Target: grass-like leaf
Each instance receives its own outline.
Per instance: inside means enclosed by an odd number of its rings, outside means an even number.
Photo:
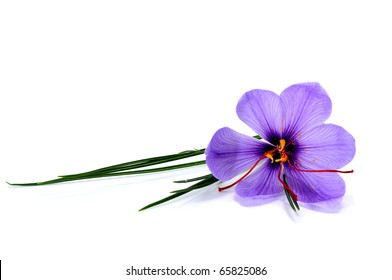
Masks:
[[[41,182],[27,183],[7,183],[13,186],[35,186],[51,184],[65,182],[80,180],[93,179],[107,177],[115,177],[120,176],[133,175],[153,173],[172,170],[185,168],[200,165],[204,165],[206,160],[201,160],[203,161],[199,161],[181,164],[163,167],[147,169],[144,169],[128,171],[112,173],[90,173],[78,176],[72,176],[62,177],[55,179]]]
[[[163,156],[142,159],[114,165],[94,170],[81,173],[65,175],[58,176],[62,178],[81,177],[88,176],[94,174],[94,175],[101,174],[107,174],[129,170],[141,168],[156,165],[165,163],[179,160],[204,154],[205,149],[199,149],[195,150],[191,150],[180,152],[180,153]]]
[[[300,210],[300,208],[297,202],[292,196],[290,192],[285,188],[284,187],[284,191],[286,195],[288,201],[291,207],[294,211],[295,212]],[[283,174],[283,175],[283,180],[287,185],[286,178],[285,174]]]
[[[205,178],[201,180],[197,183],[187,188],[182,189],[173,191],[171,192],[172,194],[162,199],[147,205],[140,209],[139,211],[142,211],[147,209],[167,202],[194,190],[202,188],[207,187],[219,181],[217,178],[215,178],[212,174],[208,174],[210,175],[201,176]],[[198,178],[188,179],[191,180],[196,179],[202,177],[196,177]]]

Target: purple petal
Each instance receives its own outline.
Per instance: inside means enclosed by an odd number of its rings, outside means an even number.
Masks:
[[[295,153],[296,162],[299,164],[301,169],[337,169],[341,168],[350,162],[353,158],[355,154],[355,141],[351,134],[349,134],[346,130],[339,126],[331,124],[326,124],[318,126],[311,130],[303,134],[297,138],[299,143],[298,148]]]
[[[298,197],[298,200],[307,203],[315,203],[323,201],[334,200],[342,197],[345,193],[345,183],[338,173],[314,173],[298,172],[287,166],[285,166],[286,181],[288,185]]]
[[[265,198],[276,195],[283,192],[282,184],[278,181],[278,175],[279,167],[276,165],[271,165],[270,159],[267,159],[261,162],[263,163],[247,177],[243,180],[238,183],[235,189],[236,194],[241,197],[265,197]]]
[[[217,131],[212,138],[205,152],[207,165],[210,170],[215,177],[223,181],[229,180],[252,167],[263,154],[265,147],[267,144],[259,140],[249,136],[241,134],[227,127],[225,127]]]
[[[317,83],[304,83],[293,85],[285,89],[280,96],[282,104],[282,114],[284,125],[284,130],[283,134],[286,136],[294,136],[321,124],[330,116],[332,108],[332,103],[325,90]]]
[[[243,121],[264,139],[270,142],[272,137],[277,136],[281,136],[281,131],[282,127],[281,116],[282,111],[280,97],[271,91],[257,89],[245,93],[239,101],[236,109],[238,117]]]

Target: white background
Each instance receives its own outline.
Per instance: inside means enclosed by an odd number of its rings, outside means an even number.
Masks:
[[[127,268],[148,266],[156,268],[176,267],[220,269],[225,266],[266,266],[269,274],[263,277],[222,277],[217,274],[207,277],[175,277],[184,279],[391,279],[391,234],[390,122],[391,66],[391,10],[385,1],[77,1],[0,1],[0,12],[0,251],[3,279],[164,279],[160,277],[133,277],[124,275]],[[131,160],[205,147],[216,130],[225,125],[249,135],[255,134],[235,115],[235,105],[243,93],[254,88],[270,89],[278,93],[291,84],[317,80],[328,92],[333,102],[333,112],[328,122],[342,125],[356,138],[357,156],[345,169],[355,169],[355,173],[344,175],[347,191],[340,213],[321,213],[304,208],[295,216],[284,198],[259,206],[245,207],[236,202],[233,190],[218,194],[215,187],[203,190],[164,206],[140,213],[137,209],[179,188],[170,181],[207,173],[205,168],[156,175],[27,188],[10,188],[5,183],[43,180],[67,173],[73,173]]]

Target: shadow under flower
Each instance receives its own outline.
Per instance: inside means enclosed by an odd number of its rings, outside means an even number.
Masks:
[[[272,202],[273,201],[277,200],[280,196],[279,193],[278,195],[264,196],[259,196],[247,198],[244,198],[237,195],[235,195],[234,199],[242,206],[249,207],[253,207],[267,204]]]
[[[303,203],[299,202],[300,208],[302,208],[320,212],[325,213],[332,213],[330,214],[338,213],[347,208],[353,205],[353,201],[351,197],[342,197],[335,199],[314,203]],[[244,198],[237,195],[233,198],[242,206],[247,207],[253,207],[268,204],[272,202],[277,200],[281,200],[285,209],[290,213],[300,213],[300,211],[294,212],[292,210],[288,205],[285,197],[279,194],[275,195],[267,196],[261,196],[248,198]]]
[[[329,213],[333,214],[334,213],[338,213],[354,204],[353,203],[353,201],[351,197],[345,196],[347,197],[342,197],[335,199],[320,202],[316,203],[305,203],[300,206],[311,210],[325,213]]]

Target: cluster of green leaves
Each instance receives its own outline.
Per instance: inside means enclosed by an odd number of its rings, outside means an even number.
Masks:
[[[213,174],[210,174],[199,177],[180,181],[173,181],[176,183],[185,183],[197,181],[198,182],[186,188],[177,190],[171,192],[172,194],[162,199],[148,205],[140,209],[139,212],[166,202],[183,195],[189,192],[202,188],[209,186],[219,181],[219,180],[212,175]]]
[[[155,168],[143,169],[142,168],[153,166],[183,159],[204,154],[205,149],[198,150],[192,150],[186,151],[176,154],[143,159],[110,166],[86,172],[67,175],[61,175],[55,179],[41,182],[9,184],[15,186],[34,186],[51,184],[71,181],[91,179],[109,177],[131,175],[153,173],[184,168],[194,166],[206,164],[204,160],[193,162]]]
[[[138,160],[110,166],[81,173],[57,176],[58,178],[46,181],[29,183],[8,183],[13,186],[35,186],[74,181],[100,178],[120,176],[143,174],[153,173],[178,169],[207,164],[205,160],[203,160],[167,166],[149,168],[145,168],[184,159],[204,154],[205,149],[197,149],[195,150],[189,150],[174,154]],[[166,202],[183,195],[194,190],[209,186],[218,181],[212,174],[199,177],[180,181],[175,181],[175,183],[180,183],[197,182],[189,187],[182,189],[173,191],[172,195],[148,205],[138,211],[141,211]]]

